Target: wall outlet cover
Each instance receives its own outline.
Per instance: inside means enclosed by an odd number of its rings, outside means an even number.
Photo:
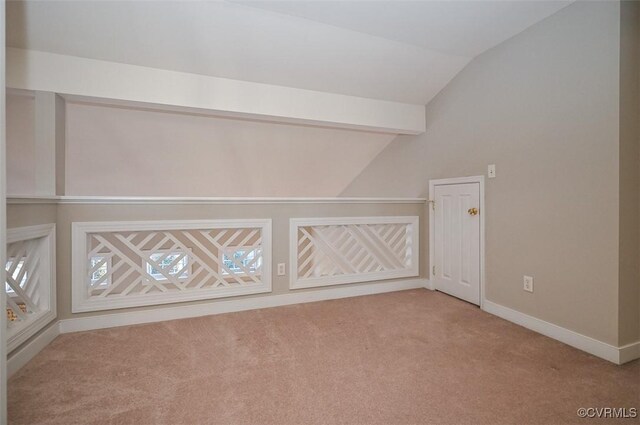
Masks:
[[[523,289],[528,292],[533,292],[534,285],[534,281],[533,277],[525,275],[523,279]]]

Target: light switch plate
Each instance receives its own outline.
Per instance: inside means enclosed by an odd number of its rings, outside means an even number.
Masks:
[[[496,168],[495,164],[490,164],[488,167],[488,178],[495,178],[496,176]]]
[[[280,276],[285,276],[286,274],[286,264],[284,263],[278,263],[277,266],[277,275]]]

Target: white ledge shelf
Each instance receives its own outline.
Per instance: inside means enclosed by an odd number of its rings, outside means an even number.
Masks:
[[[421,204],[426,202],[426,198],[400,198],[368,197],[147,197],[115,196],[44,196],[22,195],[7,195],[7,204],[165,204],[169,205],[174,204],[306,204],[310,203],[323,204]]]

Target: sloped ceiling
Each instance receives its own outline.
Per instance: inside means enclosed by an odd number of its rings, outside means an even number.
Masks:
[[[270,0],[252,1],[239,0],[235,2],[263,9],[295,16],[424,48],[441,52],[446,54],[472,58],[520,32],[537,22],[558,11],[572,2],[565,0],[530,0],[492,1],[482,0],[466,1],[462,0],[448,1],[400,1],[396,0],[378,1],[274,1]]]
[[[61,1],[15,1],[7,3],[7,42],[9,46],[220,77],[415,104],[426,104],[476,55],[562,8],[568,1],[519,1],[443,2],[369,1],[239,2],[217,1],[210,2],[172,1],[167,2]]]
[[[96,1],[7,2],[7,38],[8,46],[225,78],[421,105],[428,103],[472,58],[567,5],[568,1],[407,2],[403,1],[286,2]],[[395,135],[172,114],[78,104],[68,106],[68,195],[242,196],[337,196],[393,140]],[[8,145],[22,145],[29,137],[12,133]],[[101,161],[118,164],[117,169],[100,168]],[[224,158],[224,167],[209,166],[217,158]]]

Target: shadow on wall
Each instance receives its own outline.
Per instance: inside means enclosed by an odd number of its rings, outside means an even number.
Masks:
[[[368,132],[222,118],[68,102],[66,106],[66,194],[94,196],[167,196],[278,197],[336,197],[392,139],[393,135]],[[34,195],[35,145],[35,101],[31,94],[13,94],[7,96],[8,191],[11,195]]]

